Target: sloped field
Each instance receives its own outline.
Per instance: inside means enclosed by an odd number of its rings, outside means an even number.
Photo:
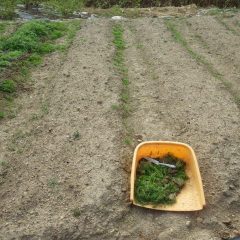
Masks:
[[[20,107],[16,117],[2,122],[0,128],[0,174],[0,239],[59,239],[63,240],[68,239],[157,239],[163,240],[182,239],[197,240],[226,239],[240,231],[240,110],[240,15],[236,13],[232,18],[224,18],[216,16],[196,16],[188,18],[139,18],[116,22],[109,19],[99,19],[82,21],[82,26],[66,56],[56,53],[46,58],[44,63],[33,73],[34,89],[28,94],[22,94],[16,101]],[[132,152],[137,143],[143,140],[172,140],[188,143],[195,149],[198,159],[203,180],[207,204],[203,211],[191,213],[173,213],[152,211],[131,206],[128,201],[129,197],[129,181]],[[113,42],[113,27],[119,23],[123,33],[123,58],[116,59],[116,46]]]

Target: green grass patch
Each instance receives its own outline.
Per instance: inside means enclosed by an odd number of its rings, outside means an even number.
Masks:
[[[42,59],[41,55],[37,53],[33,53],[28,59],[28,63],[33,66],[36,66],[42,63]]]
[[[165,163],[172,164],[177,167],[174,169],[164,166],[154,164],[143,159],[141,160],[137,169],[137,173],[135,189],[135,196],[137,201],[141,204],[171,204],[175,203],[177,194],[179,193],[184,186],[186,181],[188,178],[185,172],[185,163],[181,159],[177,158],[169,154],[161,158],[155,159],[160,162]]]
[[[3,34],[4,33],[6,29],[8,24],[5,22],[0,22],[0,34]]]
[[[0,43],[0,78],[5,80],[0,82],[0,103],[1,101],[0,111],[7,113],[9,110],[9,106],[5,100],[8,94],[15,92],[19,93],[19,90],[29,88],[30,81],[31,77],[30,73],[30,69],[42,63],[43,56],[57,50],[67,50],[70,46],[77,31],[80,27],[80,20],[75,20],[64,22],[56,22],[33,20],[23,24],[14,32],[8,36],[2,36]],[[61,44],[56,44],[56,40],[62,37]],[[0,25],[0,30],[3,29],[5,25]]]
[[[236,103],[240,108],[240,97],[233,87],[231,83],[225,79],[221,73],[215,68],[211,62],[210,62],[203,56],[197,52],[196,52],[191,48],[186,40],[180,31],[178,31],[176,26],[174,22],[171,20],[165,20],[165,24],[169,31],[171,32],[174,39],[177,42],[185,49],[192,58],[196,60],[196,62],[203,65],[213,77],[222,82],[225,87],[232,95]]]
[[[24,69],[24,66],[33,66],[38,65],[41,61],[41,57],[43,54],[52,52],[58,48],[53,42],[55,40],[61,37],[66,33],[67,29],[67,25],[64,23],[41,21],[37,21],[33,20],[35,21],[30,21],[22,25],[13,33],[9,36],[3,37],[1,38],[0,47],[0,70],[3,71],[7,70],[9,76],[9,71],[13,73],[12,76],[16,72],[26,76],[27,69]]]
[[[132,140],[131,137],[127,136],[129,137],[125,137],[124,142],[126,145],[131,145],[132,144]]]
[[[4,118],[5,115],[4,112],[0,111],[0,120]]]
[[[54,50],[53,46],[49,40],[54,40],[64,35],[64,33],[67,29],[65,24],[58,22],[36,21],[31,21],[24,24],[13,34],[10,37],[3,39],[0,45],[0,50],[9,52],[14,51],[19,51],[23,53],[31,53],[35,52],[40,53],[46,53],[50,52]]]
[[[15,13],[15,9],[17,2],[16,0],[1,0],[0,3],[0,19],[12,19],[14,18],[16,14]]]
[[[123,37],[124,31],[123,27],[119,24],[116,24],[113,28],[112,32],[114,37],[113,44],[114,42],[115,49],[115,53],[113,61],[116,68],[121,78],[122,84],[122,90],[120,95],[121,103],[119,107],[120,110],[121,108],[122,114],[124,118],[128,116],[130,112],[129,109],[130,109],[129,104],[130,97],[129,96],[129,85],[130,83],[128,77],[128,70],[126,64],[125,66],[124,57],[124,51],[126,47],[126,44]]]
[[[22,52],[20,51],[4,51],[0,52],[0,70],[6,68],[6,67],[10,67],[12,63],[22,56]]]
[[[8,93],[12,93],[16,91],[16,85],[14,81],[12,80],[4,80],[4,81],[0,83],[0,91]]]
[[[47,184],[48,186],[49,187],[53,189],[56,188],[59,184],[58,180],[56,178],[53,178],[49,179]]]
[[[129,86],[130,82],[128,76],[128,69],[126,65],[125,64],[124,55],[124,51],[126,48],[126,44],[124,40],[124,30],[121,24],[117,24],[113,26],[112,34],[113,33],[114,38],[113,42],[115,47],[115,54],[113,59],[113,63],[117,71],[120,76],[122,84],[122,89],[120,95],[120,104],[118,105],[112,105],[112,109],[117,110],[121,112],[124,131],[123,142],[127,145],[131,146],[132,144],[132,129],[129,125],[128,120],[127,120],[130,115],[131,112],[130,107],[130,99]]]
[[[5,160],[0,160],[0,166],[4,168],[8,167],[9,163]]]
[[[55,12],[55,11],[59,13],[59,15],[64,16],[62,17],[67,17],[71,16],[74,11],[77,11],[81,10],[84,5],[85,0],[49,0],[51,1],[46,1],[45,7],[49,7],[50,13],[53,11]]]

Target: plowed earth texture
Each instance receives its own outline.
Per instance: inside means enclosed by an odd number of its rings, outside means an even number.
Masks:
[[[15,118],[2,121],[0,127],[0,171],[0,240],[19,239],[26,240],[47,239],[68,240],[86,239],[97,240],[102,239],[159,240],[208,240],[227,239],[240,231],[240,100],[240,16],[237,12],[230,18],[223,18],[216,16],[196,16],[185,18],[137,18],[116,22],[110,19],[81,20],[81,28],[66,55],[55,53],[45,58],[44,63],[31,74],[34,82],[32,91],[22,94],[15,100],[19,109]],[[129,202],[129,178],[133,149],[141,140],[172,140],[190,144],[196,152],[203,181],[207,205],[202,211],[189,213],[159,212],[131,206]],[[129,81],[127,106],[131,110],[126,116],[117,106],[123,103],[121,75],[113,62],[115,51],[112,30],[116,24],[120,24],[124,30],[123,35],[125,46],[123,59]]]

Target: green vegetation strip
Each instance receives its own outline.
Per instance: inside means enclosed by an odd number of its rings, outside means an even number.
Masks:
[[[30,21],[20,26],[14,33],[9,36],[3,37],[0,38],[0,110],[0,118],[5,117],[4,111],[7,111],[8,105],[6,102],[17,90],[21,90],[27,83],[30,76],[29,69],[41,63],[43,55],[58,50],[65,50],[70,46],[73,38],[80,25],[79,21],[60,22],[40,21]],[[65,38],[64,44],[59,45],[55,44],[55,40],[64,36]]]
[[[221,81],[225,87],[232,95],[236,103],[240,108],[240,97],[237,91],[233,88],[232,83],[228,81],[224,78],[222,74],[220,74],[216,68],[215,68],[211,62],[207,61],[207,59],[203,56],[196,52],[191,48],[186,40],[179,30],[178,32],[176,25],[172,20],[165,20],[165,24],[168,29],[172,34],[172,35],[176,42],[177,42],[188,52],[190,56],[194,59],[200,64],[204,65],[210,74],[216,79]]]
[[[130,128],[127,123],[127,119],[130,114],[130,110],[129,103],[130,100],[129,95],[129,85],[128,70],[124,62],[124,54],[125,44],[123,37],[124,30],[123,27],[119,24],[114,25],[112,32],[114,37],[114,38],[113,42],[115,47],[115,53],[113,61],[114,61],[114,65],[121,78],[122,85],[121,98],[121,103],[118,105],[112,105],[113,109],[116,109],[121,111],[122,115],[123,123],[125,127],[125,132],[126,130],[124,142],[128,145],[132,144],[131,143],[131,132]]]
[[[163,163],[173,164],[177,167],[174,169],[164,166],[154,164],[143,159],[140,162],[137,171],[137,175],[135,187],[135,196],[137,201],[141,204],[172,204],[176,202],[176,196],[181,190],[184,186],[186,181],[188,178],[185,172],[185,163],[181,159],[177,158],[169,154],[161,158],[155,159]]]

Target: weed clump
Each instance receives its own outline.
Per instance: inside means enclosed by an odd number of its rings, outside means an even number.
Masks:
[[[32,21],[22,25],[13,35],[3,40],[0,46],[2,51],[19,51],[23,53],[26,52],[32,53],[33,52],[44,53],[52,51],[52,45],[47,41],[54,40],[62,36],[66,28],[64,24],[55,22],[55,23],[44,21]]]
[[[0,84],[0,91],[8,93],[12,93],[15,92],[16,88],[15,82],[12,80],[6,80],[1,83]]]
[[[0,81],[0,112],[4,112],[7,117],[8,115],[10,106],[6,101],[7,95],[17,91],[25,88],[25,85],[30,84],[28,80],[30,76],[30,68],[39,65],[42,61],[42,55],[58,50],[63,50],[70,46],[70,44],[79,26],[79,21],[59,22],[53,22],[41,20],[33,20],[28,22],[21,24],[16,31],[7,36],[3,35],[0,36],[0,79],[7,79],[4,81]],[[57,44],[53,41],[65,35],[67,41],[63,44]],[[0,24],[0,32],[4,32],[6,27],[2,24]]]
[[[72,210],[73,214],[73,216],[77,218],[81,216],[81,212],[79,208],[76,208]]]
[[[179,193],[184,186],[186,181],[188,177],[185,172],[185,165],[186,165],[184,161],[170,154],[169,154],[161,158],[156,158],[156,160],[162,163],[172,164],[176,166],[176,168],[170,168],[166,166],[158,165],[147,161],[141,158],[137,171],[137,177],[135,187],[135,196],[137,200],[140,204],[171,204],[175,203],[177,194]]]
[[[1,0],[0,3],[0,19],[10,19],[14,18],[16,14],[15,13],[15,9],[17,2],[16,0]]]
[[[73,139],[75,140],[79,140],[80,138],[80,133],[77,131],[76,130],[73,134]]]
[[[0,111],[0,120],[3,119],[5,114],[3,113],[5,112]]]
[[[39,64],[41,61],[41,55],[43,54],[52,52],[57,49],[57,46],[52,43],[52,41],[64,35],[67,30],[67,26],[63,23],[43,21],[31,21],[24,24],[14,33],[7,37],[1,37],[0,46],[0,70],[9,69],[14,66],[15,72],[17,63],[22,66],[19,62],[27,64],[27,59],[30,64],[35,65]]]

